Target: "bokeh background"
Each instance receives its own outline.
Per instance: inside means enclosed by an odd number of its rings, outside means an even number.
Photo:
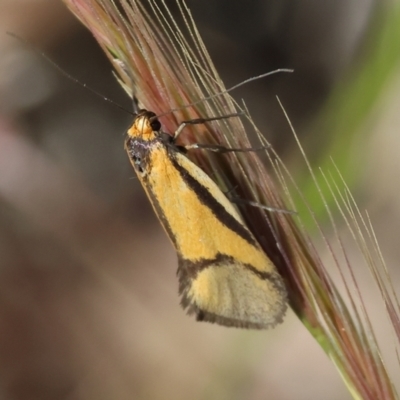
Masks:
[[[299,321],[289,312],[284,324],[269,332],[240,331],[196,322],[180,309],[175,275],[176,255],[157,221],[124,152],[123,139],[131,117],[65,78],[34,49],[44,52],[71,75],[129,109],[132,105],[112,75],[111,67],[92,38],[59,1],[37,0],[0,0],[0,399],[42,400],[53,399],[217,399],[276,400],[351,399],[335,369]],[[236,99],[244,98],[258,126],[291,168],[312,204],[317,202],[301,166],[295,142],[275,96],[279,95],[314,166],[325,165],[331,155],[351,185],[361,209],[368,209],[395,285],[398,289],[398,236],[400,221],[399,190],[400,56],[400,6],[397,1],[355,0],[298,1],[294,0],[264,1],[214,0],[210,2],[188,1],[210,53],[228,87],[246,78],[280,67],[294,68],[296,73],[255,82],[232,93]],[[388,346],[385,354],[389,368],[398,376],[398,366],[393,349],[393,338],[376,290],[359,256],[349,247],[355,271],[360,270],[359,284],[366,292],[365,300],[381,340]],[[29,46],[5,34],[9,30],[29,41]]]

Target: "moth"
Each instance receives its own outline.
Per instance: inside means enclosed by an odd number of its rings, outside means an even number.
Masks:
[[[197,321],[206,321],[232,327],[263,329],[273,326],[281,322],[287,307],[287,292],[282,278],[271,261],[263,251],[254,236],[247,227],[236,209],[217,185],[208,175],[185,155],[185,149],[175,143],[181,127],[172,135],[162,130],[161,124],[153,112],[139,109],[127,134],[125,145],[130,161],[152,205],[154,210],[177,252],[178,264],[179,293],[181,297],[181,304],[188,314],[195,314]]]

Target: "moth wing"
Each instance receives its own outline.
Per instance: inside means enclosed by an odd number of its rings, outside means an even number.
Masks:
[[[282,279],[276,271],[266,274],[261,274],[247,266],[226,258],[210,264],[194,273],[194,266],[189,265],[185,260],[180,261],[178,272],[180,280],[180,292],[182,296],[181,304],[187,310],[188,314],[195,314],[198,320],[206,321],[234,327],[265,329],[281,322],[286,310],[286,298],[281,295],[286,292]]]

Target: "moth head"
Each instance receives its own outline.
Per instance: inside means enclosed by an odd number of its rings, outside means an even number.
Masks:
[[[130,138],[137,139],[142,139],[147,141],[152,140],[156,138],[160,129],[161,129],[161,125],[155,113],[145,110],[139,110],[138,114],[135,117],[132,125],[127,133]]]

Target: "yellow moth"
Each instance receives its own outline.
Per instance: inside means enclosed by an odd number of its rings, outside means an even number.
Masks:
[[[136,114],[133,124],[128,131],[125,146],[131,162],[147,194],[158,217],[178,253],[178,265],[179,291],[183,308],[190,314],[195,314],[198,321],[208,321],[227,326],[262,329],[273,326],[281,322],[287,307],[287,295],[285,286],[275,267],[244,223],[236,209],[212,179],[201,169],[186,157],[181,147],[176,146],[175,141],[180,128],[174,136],[162,131],[160,123],[154,113],[146,110],[141,110]]]

